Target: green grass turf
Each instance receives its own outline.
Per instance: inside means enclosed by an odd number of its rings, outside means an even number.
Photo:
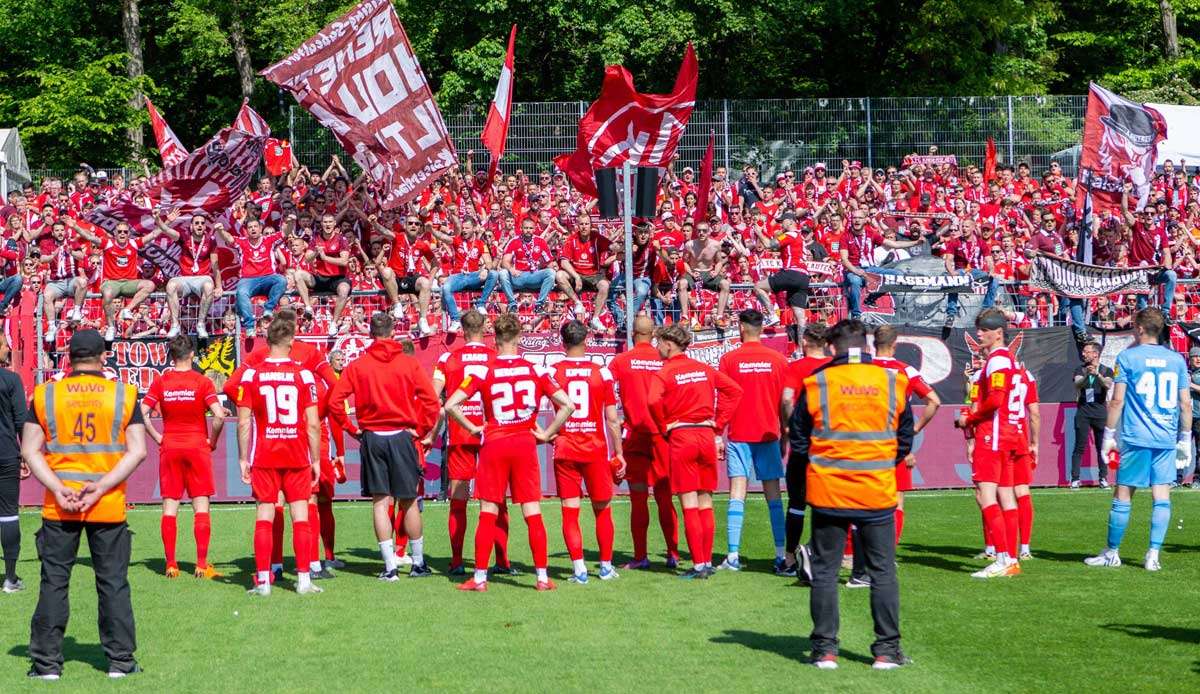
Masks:
[[[1079,560],[1102,547],[1109,501],[1102,491],[1036,492],[1035,554],[1020,578],[985,582],[969,579],[980,538],[978,514],[970,495],[962,492],[911,494],[900,562],[903,646],[916,665],[900,672],[873,672],[867,664],[871,634],[867,591],[842,590],[842,669],[827,673],[807,667],[808,591],[770,573],[771,543],[765,505],[759,496],[748,503],[743,554],[750,567],[739,574],[720,573],[710,581],[684,582],[664,570],[624,572],[618,581],[570,585],[556,502],[545,504],[557,593],[535,593],[532,574],[494,580],[488,594],[460,594],[446,575],[387,584],[374,580],[381,563],[371,536],[368,505],[337,503],[340,555],[348,564],[319,596],[298,597],[288,577],[267,600],[250,599],[252,509],[222,506],[214,515],[213,558],[228,580],[213,584],[190,578],[164,579],[156,509],[140,507],[129,515],[136,534],[131,572],[143,675],[108,684],[97,634],[92,573],[85,558],[74,573],[64,679],[57,687],[66,690],[249,691],[431,689],[501,691],[799,690],[804,691],[1151,691],[1190,685],[1200,670],[1200,632],[1193,607],[1200,555],[1189,529],[1200,511],[1200,493],[1177,492],[1160,574],[1150,574],[1139,568],[1148,533],[1149,496],[1138,495],[1125,546],[1126,566],[1116,570],[1087,568]],[[30,588],[20,595],[0,595],[0,692],[49,685],[24,680],[29,619],[36,601],[38,569],[31,547],[36,515],[22,515],[25,545],[19,569]],[[439,572],[447,566],[446,505],[426,505],[428,557]],[[628,559],[628,504],[617,504],[618,562]],[[187,572],[193,558],[190,513],[180,520],[180,557]],[[517,563],[529,570],[525,528],[517,521],[511,542]],[[717,558],[725,549],[723,498],[718,503]],[[662,541],[651,522],[652,553],[661,568]],[[584,513],[589,565],[594,562],[594,534]]]

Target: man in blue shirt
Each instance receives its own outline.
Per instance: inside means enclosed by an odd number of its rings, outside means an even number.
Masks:
[[[1189,467],[1193,453],[1191,443],[1192,407],[1186,365],[1181,355],[1159,343],[1166,319],[1158,308],[1147,308],[1135,314],[1134,325],[1137,344],[1118,355],[1113,396],[1109,403],[1101,454],[1106,461],[1117,447],[1116,426],[1120,423],[1120,463],[1117,474],[1117,484],[1109,515],[1107,549],[1099,555],[1084,560],[1090,566],[1120,567],[1119,547],[1129,520],[1132,494],[1136,488],[1150,487],[1153,500],[1149,549],[1145,556],[1144,567],[1150,571],[1160,571],[1159,553],[1170,521],[1171,509],[1169,497],[1170,484],[1175,480],[1175,468]]]

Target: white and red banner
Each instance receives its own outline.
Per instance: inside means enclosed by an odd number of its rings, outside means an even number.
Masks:
[[[1084,126],[1079,176],[1079,196],[1091,192],[1095,212],[1104,213],[1120,210],[1124,186],[1129,182],[1133,188],[1131,199],[1136,201],[1136,209],[1142,209],[1149,198],[1159,143],[1167,137],[1167,122],[1157,110],[1144,104],[1133,102],[1092,83],[1089,89],[1087,110]]]
[[[714,169],[715,147],[715,132],[710,130],[710,135],[704,155],[701,162],[699,184],[697,194],[697,202],[694,220],[696,224],[707,221],[710,193]]]
[[[693,46],[688,43],[673,90],[667,94],[642,94],[635,89],[632,76],[623,66],[615,65],[606,68],[599,98],[591,106],[580,121],[575,152],[555,157],[555,164],[566,173],[575,188],[595,198],[596,194],[593,170],[597,169],[619,167],[627,160],[636,166],[664,167],[671,161],[694,107],[698,78],[698,64]]]
[[[268,80],[291,92],[301,106],[314,115],[322,125],[330,129],[343,148],[378,184],[383,209],[392,209],[416,197],[443,172],[457,165],[457,154],[429,86],[390,0],[365,0],[305,42],[284,59],[260,72]]]
[[[481,137],[483,143],[492,156],[489,168],[489,180],[494,176],[501,158],[505,149],[511,113],[513,84],[514,52],[517,25],[514,24],[511,29],[505,59]]]
[[[164,167],[169,167],[179,163],[185,159],[189,153],[153,104],[147,97],[146,104],[157,147]]]

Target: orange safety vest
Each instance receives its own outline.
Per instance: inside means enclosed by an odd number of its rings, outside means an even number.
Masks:
[[[807,474],[807,502],[815,508],[859,510],[882,510],[897,506],[895,470],[898,447],[896,435],[909,381],[905,374],[868,363],[847,363],[824,368],[804,380],[805,405],[813,420]]]
[[[49,466],[66,486],[79,489],[89,482],[97,481],[114,468],[125,452],[125,428],[132,418],[138,392],[134,386],[109,380],[89,373],[79,373],[56,382],[37,385],[33,395],[33,406],[36,417],[46,436],[46,459]],[[47,491],[44,496],[42,517],[50,520],[116,523],[126,520],[125,482],[105,494],[93,507],[82,513],[69,512],[59,506],[52,492]]]

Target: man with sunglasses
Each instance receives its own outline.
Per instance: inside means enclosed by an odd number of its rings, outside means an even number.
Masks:
[[[131,320],[133,310],[149,297],[155,286],[153,281],[142,278],[139,255],[140,250],[163,233],[173,240],[178,240],[179,235],[164,224],[160,224],[139,239],[132,239],[130,226],[125,222],[118,222],[111,237],[99,237],[77,223],[73,225],[77,234],[85,240],[99,247],[103,255],[101,294],[103,309],[107,325],[104,335],[105,341],[112,342],[116,336],[116,299],[124,297],[130,299],[121,312],[122,319]]]
[[[896,269],[873,266],[875,248],[879,246],[890,249],[910,248],[924,243],[924,239],[896,240],[885,239],[880,233],[867,226],[867,216],[864,210],[853,211],[851,229],[842,236],[839,242],[840,261],[844,271],[843,287],[846,291],[850,319],[858,319],[862,314],[861,299],[862,288],[867,285],[868,273],[881,274],[900,274]],[[878,294],[871,294],[867,298],[868,305]]]
[[[1132,185],[1127,183],[1122,195],[1122,214],[1126,223],[1131,229],[1131,236],[1129,246],[1129,263],[1130,267],[1149,266],[1156,266],[1160,268],[1148,278],[1151,285],[1164,285],[1164,297],[1161,308],[1169,326],[1171,322],[1171,311],[1174,303],[1177,274],[1172,268],[1173,264],[1170,239],[1164,224],[1156,221],[1149,206],[1137,212],[1136,217],[1129,209],[1129,197]],[[1139,310],[1147,307],[1149,298],[1145,295],[1138,295],[1137,306]]]
[[[189,233],[180,236],[179,275],[168,280],[165,288],[171,321],[167,337],[174,338],[181,332],[180,315],[180,302],[183,297],[197,296],[200,302],[196,327],[197,338],[207,339],[206,320],[212,303],[221,297],[223,290],[215,237],[210,231],[207,216],[203,211],[196,211],[189,222]],[[165,226],[163,220],[156,216],[155,224]]]

